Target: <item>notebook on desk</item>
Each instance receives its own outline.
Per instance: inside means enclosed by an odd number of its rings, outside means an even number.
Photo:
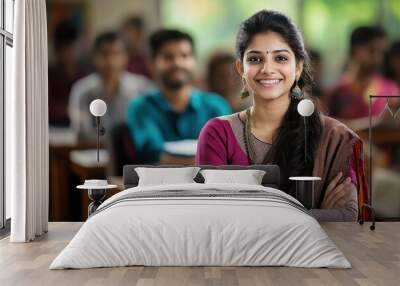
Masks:
[[[109,155],[108,151],[104,149],[100,149],[99,152],[99,162],[97,162],[97,149],[88,149],[84,150],[76,150],[71,152],[70,155],[70,160],[75,163],[84,167],[99,167],[97,166],[103,167],[107,165],[109,161]]]
[[[191,157],[196,155],[197,145],[197,140],[189,139],[185,139],[187,140],[174,141],[166,142],[164,145],[164,151],[169,154],[177,156],[186,156]]]

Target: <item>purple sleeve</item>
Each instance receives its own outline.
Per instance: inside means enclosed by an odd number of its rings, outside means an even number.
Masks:
[[[208,121],[201,131],[199,137],[197,148],[196,156],[195,160],[197,165],[224,165],[228,164],[227,155],[227,136],[221,119],[214,118]]]

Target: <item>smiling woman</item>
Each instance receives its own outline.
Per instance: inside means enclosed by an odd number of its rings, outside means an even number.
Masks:
[[[244,82],[244,87],[254,98],[253,106],[247,110],[231,115],[210,120],[200,134],[196,159],[196,164],[206,164],[219,165],[234,164],[243,165],[272,163],[280,166],[282,174],[281,187],[285,192],[294,195],[296,186],[287,178],[298,176],[315,176],[323,179],[316,184],[315,203],[317,209],[311,210],[317,219],[339,221],[357,219],[358,209],[357,203],[365,202],[367,192],[362,157],[362,142],[351,130],[339,122],[322,114],[318,109],[308,118],[308,126],[306,131],[301,117],[296,110],[300,99],[304,97],[314,100],[309,93],[312,82],[309,59],[304,47],[302,36],[293,22],[286,16],[278,12],[262,10],[243,22],[239,29],[236,46],[237,58],[236,67]],[[305,136],[308,140],[308,151],[304,159]]]

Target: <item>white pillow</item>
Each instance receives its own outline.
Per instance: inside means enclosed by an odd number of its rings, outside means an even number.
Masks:
[[[138,167],[134,169],[138,175],[139,179],[138,186],[158,185],[173,184],[195,183],[194,179],[200,169],[199,167],[186,167],[156,168]]]
[[[266,172],[262,170],[225,170],[209,169],[201,170],[200,172],[204,178],[206,183],[229,183],[242,184],[257,185],[261,185],[264,176]]]

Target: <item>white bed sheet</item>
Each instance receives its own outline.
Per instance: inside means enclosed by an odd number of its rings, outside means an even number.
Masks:
[[[203,191],[208,189],[227,190],[259,190],[280,195],[298,203],[295,199],[276,189],[251,185],[215,184],[192,184],[135,187],[118,193],[103,203],[100,207],[105,209],[87,220],[72,240],[50,265],[50,269],[106,267],[135,265],[158,266],[275,266],[312,267],[351,268],[350,264],[344,256],[313,217],[290,205],[256,198],[192,198],[188,197],[176,198],[154,198],[119,202],[113,205],[118,198],[137,192],[175,190],[194,190]]]

